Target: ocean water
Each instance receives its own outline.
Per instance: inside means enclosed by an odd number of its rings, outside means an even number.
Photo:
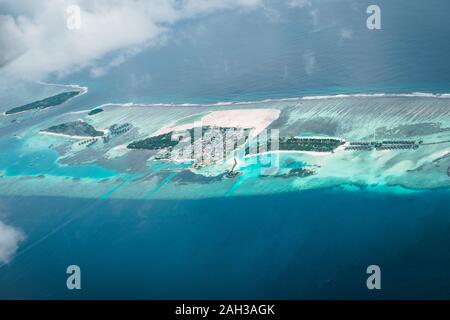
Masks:
[[[103,77],[93,77],[89,69],[72,75],[64,80],[68,83],[78,83],[92,88],[89,102],[94,104],[110,102],[177,103],[214,103],[220,101],[249,101],[315,95],[351,93],[408,92],[450,92],[450,64],[448,60],[450,24],[447,18],[450,4],[445,0],[417,1],[400,0],[396,1],[383,0],[377,1],[382,13],[382,29],[377,31],[368,30],[366,26],[366,8],[374,2],[366,0],[359,1],[337,0],[333,1],[313,1],[313,8],[295,9],[288,7],[285,1],[269,1],[266,10],[256,10],[248,12],[220,12],[197,19],[188,20],[174,27],[164,44],[151,46],[125,63],[109,70]],[[52,82],[62,81],[55,77]]]
[[[0,170],[4,171],[5,176],[29,176],[50,175],[75,178],[88,178],[101,179],[114,177],[117,175],[114,171],[106,169],[102,167],[91,164],[85,164],[78,166],[72,166],[62,165],[58,163],[58,154],[55,150],[47,149],[30,152],[21,140],[11,139],[0,139],[0,149],[8,151],[0,153]]]
[[[333,299],[426,298],[448,299],[450,295],[450,190],[432,190],[401,194],[392,192],[387,188],[349,190],[342,188],[314,190],[275,195],[219,198],[196,200],[149,200],[145,201],[54,197],[0,197],[0,221],[23,231],[26,236],[12,261],[0,266],[0,298],[72,299],[77,298],[151,298],[155,299],[238,298],[329,298]],[[317,20],[315,24],[308,10],[294,10],[274,0],[266,12],[219,13],[177,25],[165,45],[152,46],[100,77],[93,77],[88,69],[62,78],[56,77],[49,82],[74,83],[89,87],[89,93],[70,102],[62,108],[73,111],[85,109],[111,102],[174,103],[214,103],[222,101],[250,101],[316,95],[371,93],[450,92],[450,41],[449,2],[441,0],[419,1],[376,1],[382,9],[382,31],[370,31],[365,27],[366,9],[370,1],[316,1]],[[13,154],[0,154],[0,169],[11,175],[34,174],[23,170],[28,158],[17,161]],[[382,291],[369,291],[366,287],[366,267],[372,264],[380,265],[382,273]],[[82,271],[82,291],[66,290],[66,266],[78,264]],[[34,91],[24,91],[17,97],[6,95],[0,98],[3,105],[41,96]],[[97,168],[88,169],[57,173],[77,178],[98,175]],[[38,162],[39,167],[55,172],[54,155],[50,152]],[[0,128],[0,134],[8,135],[18,127]],[[44,114],[50,117],[60,112],[56,109]]]
[[[155,299],[238,298],[314,298],[361,298],[365,299],[388,298],[448,298],[450,288],[449,267],[450,217],[449,191],[428,191],[402,196],[366,191],[346,191],[339,188],[260,197],[244,197],[181,201],[142,201],[88,200],[57,198],[1,198],[3,206],[14,211],[14,223],[21,226],[28,237],[27,243],[12,262],[0,268],[1,298],[151,298]],[[65,268],[71,264],[78,264],[82,271],[82,291],[68,291],[65,286]],[[366,267],[372,264],[380,265],[382,272],[382,291],[369,291],[366,287]]]

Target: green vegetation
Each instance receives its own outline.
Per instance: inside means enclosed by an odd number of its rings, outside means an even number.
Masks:
[[[104,110],[100,108],[94,108],[96,109],[92,109],[88,114],[90,116],[103,112]]]
[[[333,152],[336,148],[345,143],[345,142],[339,139],[331,138],[317,138],[313,137],[309,138],[301,137],[280,137],[279,141],[279,145],[277,150],[284,151],[302,151],[325,152]],[[260,153],[264,151],[276,151],[273,148],[271,139],[269,138],[265,147],[262,151],[262,146],[259,140],[256,146],[258,151],[255,153]],[[245,153],[250,154],[251,147],[247,146]]]
[[[246,132],[246,129],[232,128],[226,128],[222,127],[218,128],[214,127],[206,126],[201,128],[202,132],[200,137],[195,137],[195,131],[200,128],[191,128],[191,129],[179,132],[174,132],[174,131],[164,134],[152,137],[147,138],[143,140],[132,142],[126,148],[133,149],[160,150],[166,148],[172,148],[178,144],[180,140],[184,137],[191,137],[191,143],[194,143],[194,139],[199,138],[204,138],[206,133],[210,132],[214,138],[214,131],[221,135],[224,141],[224,145],[227,137],[228,131],[235,130],[235,132]],[[172,135],[179,133],[179,138],[172,141]],[[205,139],[204,145],[210,139]]]
[[[336,138],[319,138],[281,137],[279,141],[279,148],[276,150],[289,151],[304,151],[327,152],[332,152],[338,147],[344,143],[344,141]],[[180,134],[178,139],[176,139],[176,132],[171,132],[148,138],[130,143],[126,148],[133,149],[160,150],[165,148],[170,149],[176,146],[183,137],[191,137],[191,143],[194,143],[194,133],[197,128],[192,128]],[[215,128],[206,126],[202,127],[203,147],[205,148],[215,137],[214,130],[223,139],[224,147],[228,150],[236,149],[236,145],[232,146],[231,143],[238,143],[238,134],[243,134],[243,141],[241,138],[240,142],[248,140],[249,129],[227,128]],[[272,151],[272,143],[270,137],[265,147],[264,151]],[[255,153],[263,152],[262,145],[258,139],[256,146],[258,151]],[[249,154],[253,148],[246,144],[245,154]],[[206,139],[207,132],[212,132],[211,136]],[[175,137],[174,141],[171,137]]]
[[[345,142],[339,139],[329,138],[311,138],[284,137],[280,138],[279,147],[280,150],[297,151],[303,151],[326,152],[331,152],[344,143]]]
[[[278,150],[291,151],[304,151],[327,152],[331,152],[344,143],[343,140],[332,138],[315,138],[281,137],[279,141],[279,146]],[[191,143],[194,143],[194,133],[197,128],[192,128],[179,135],[179,139],[172,140],[172,136],[177,132],[171,132],[137,141],[131,143],[126,147],[133,149],[160,150],[166,148],[170,149],[176,146],[182,137],[191,136]],[[248,140],[249,129],[227,128],[216,128],[205,126],[207,127],[202,127],[202,133],[201,137],[205,137],[206,132],[212,132],[216,131],[222,138],[224,141],[224,146],[233,149],[235,148],[232,146],[227,146],[227,144],[232,143],[237,140],[225,141],[233,135],[232,130],[234,130],[235,139],[239,133],[243,134],[244,142]],[[272,151],[272,146],[271,139],[269,138],[267,142],[267,151]],[[258,152],[262,152],[261,149],[262,145],[258,139],[257,146],[256,145]],[[245,154],[249,154],[251,148],[247,145],[245,150]],[[209,143],[208,140],[204,138],[204,146]]]
[[[96,137],[103,136],[103,132],[97,130],[92,126],[85,122],[81,121],[73,121],[75,122],[70,122],[50,127],[41,131],[46,132],[68,135],[69,136],[77,136]]]
[[[169,148],[173,147],[177,145],[178,141],[173,141],[172,138],[172,132],[169,132],[169,133],[147,138],[143,140],[137,141],[131,143],[126,147],[129,149],[138,149],[155,150],[159,150],[165,148]]]
[[[79,91],[69,91],[71,92],[66,92],[58,94],[54,96],[38,101],[34,102],[18,107],[13,108],[5,112],[6,115],[8,115],[35,109],[44,109],[50,107],[59,105],[76,96],[81,93]]]

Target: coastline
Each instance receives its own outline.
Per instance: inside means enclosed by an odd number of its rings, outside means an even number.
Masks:
[[[95,108],[99,108],[111,106],[134,107],[214,107],[241,106],[281,102],[298,102],[316,100],[348,99],[355,98],[427,98],[450,99],[450,93],[415,92],[409,93],[360,93],[346,94],[324,95],[317,95],[281,98],[272,98],[257,100],[234,101],[224,102],[219,101],[210,103],[160,103],[156,102],[150,103],[139,103],[133,102],[119,103],[111,102],[103,103],[94,107]]]
[[[59,87],[66,88],[68,93],[69,90],[76,91],[79,93],[74,96],[57,105],[51,107],[49,108],[55,107],[59,105],[64,104],[76,98],[88,93],[88,87],[85,87],[74,84],[69,85],[59,84],[52,84],[40,82],[35,82],[38,84],[46,86]],[[47,108],[42,109],[38,108],[32,108],[34,109],[25,110],[12,113],[8,114],[8,110],[2,112],[1,116],[8,117],[15,116],[32,111],[41,111],[47,109]],[[60,94],[66,92],[66,90],[60,92]],[[33,101],[30,103],[34,103],[38,101]],[[50,98],[49,96],[45,99]]]
[[[275,150],[271,151],[268,151],[260,153],[247,155],[243,158],[251,158],[253,157],[266,155],[273,154],[301,154],[315,156],[323,156],[332,155],[335,153],[331,152],[323,152],[311,151],[291,150]]]
[[[151,197],[170,199],[180,197],[184,198],[211,197],[227,194],[228,190],[233,190],[233,196],[256,194],[264,190],[265,194],[301,191],[312,189],[364,183],[365,187],[372,185],[401,185],[410,190],[427,190],[441,186],[447,189],[447,181],[432,171],[419,172],[419,168],[438,157],[447,155],[448,149],[442,150],[442,146],[426,146],[409,161],[408,154],[386,151],[376,153],[342,152],[345,145],[339,147],[333,152],[282,150],[271,151],[244,156],[248,158],[270,154],[297,156],[296,161],[305,161],[310,165],[322,167],[316,176],[304,178],[288,178],[258,179],[250,167],[246,169],[248,173],[233,180],[217,182],[213,178],[221,172],[228,169],[229,164],[206,168],[202,171],[196,171],[192,181],[178,183],[176,178]],[[391,98],[408,99],[403,102],[395,101],[403,107],[415,101],[410,99],[450,99],[450,94],[426,94],[422,93],[400,94],[372,94],[336,95],[264,100],[257,101],[253,107],[250,102],[203,104],[170,104],[174,109],[163,114],[165,104],[104,104],[62,113],[58,117],[69,120],[95,108],[106,107],[104,112],[88,121],[96,127],[106,128],[117,122],[132,122],[137,130],[132,133],[143,137],[177,129],[192,128],[197,122],[205,125],[265,129],[277,120],[282,121],[276,124],[282,128],[287,123],[296,128],[302,128],[295,121],[317,115],[317,109],[311,111],[311,107],[318,106],[341,105],[349,112],[348,118],[338,118],[343,112],[339,109],[326,109],[325,115],[346,123],[350,121],[357,137],[367,137],[367,133],[378,126],[387,124],[381,117],[378,122],[364,124],[359,118],[367,109],[355,108],[361,101],[369,103],[368,99]],[[116,162],[132,162],[139,158],[125,148],[126,144],[123,140],[117,140],[118,145],[97,145],[89,150],[85,148],[73,151],[61,138],[61,146],[56,146],[65,165],[76,167],[85,163],[95,163],[99,169],[109,165],[108,160]],[[113,197],[126,199],[140,194],[139,188],[148,188],[147,183],[170,171],[183,172],[184,169],[160,166],[150,167],[148,159],[144,159],[147,177],[141,182],[130,181],[114,193]],[[10,183],[20,189],[27,190],[33,185],[33,178],[24,175],[12,180],[8,177],[0,181],[1,194]],[[50,195],[55,192],[69,192],[60,179],[47,176],[44,170],[39,178],[41,183],[48,177],[49,189],[42,190],[42,195]],[[64,180],[75,179],[69,184],[74,188],[96,189],[100,182],[83,177],[80,182],[75,175]],[[89,136],[78,136],[42,131],[38,133],[51,136],[77,140],[89,139]],[[28,137],[26,143],[40,147],[34,148],[34,152],[45,146],[45,141],[41,144],[39,138],[30,141]],[[354,137],[329,134],[327,137],[350,141]],[[103,181],[101,189],[109,187],[117,188],[111,178],[111,182]],[[284,108],[294,112],[283,118],[280,115]],[[431,177],[435,183],[419,183],[425,177]],[[392,123],[397,123],[397,119],[404,120],[400,111]],[[349,103],[331,102],[334,100],[348,99]],[[383,106],[392,104],[390,100],[382,100]],[[308,137],[322,138],[322,135],[309,134]],[[301,104],[289,103],[293,101],[303,101],[304,109]],[[75,85],[60,85],[66,88],[74,88]],[[434,104],[438,100],[431,100],[425,104]],[[291,116],[293,122],[283,122]],[[95,194],[87,194],[86,197],[95,197]],[[386,165],[390,161],[394,161],[394,165]],[[235,183],[240,188],[231,188]],[[121,110],[122,105],[130,109]],[[374,100],[373,104],[378,104],[379,100]],[[406,171],[414,172],[406,176]],[[143,159],[148,156],[142,152]],[[297,132],[292,135],[300,137]],[[270,181],[276,185],[271,187]],[[192,122],[186,120],[192,117]],[[75,152],[80,152],[80,158]],[[278,104],[281,100],[286,103]],[[139,139],[134,136],[131,140]],[[323,105],[320,101],[327,101]],[[432,177],[439,177],[438,181]],[[210,180],[215,182],[201,182]],[[115,179],[119,179],[119,173]]]
[[[70,135],[59,133],[50,132],[43,130],[42,130],[38,133],[41,134],[52,136],[61,137],[72,138],[78,140],[82,140],[92,138],[101,138],[101,136],[97,137],[89,136],[82,136]],[[104,132],[104,130],[97,130],[100,131]]]

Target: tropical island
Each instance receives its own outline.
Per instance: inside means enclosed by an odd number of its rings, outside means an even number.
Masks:
[[[91,110],[88,114],[90,116],[95,115],[104,111],[103,109],[99,108],[95,108]]]
[[[60,165],[75,167],[86,164],[114,170],[120,174],[137,176],[141,180],[131,180],[114,193],[114,197],[145,198],[144,191],[153,185],[159,198],[192,197],[194,188],[209,196],[251,194],[269,192],[282,192],[347,184],[361,186],[366,182],[372,185],[402,186],[412,189],[448,187],[449,183],[448,170],[450,165],[449,146],[448,100],[435,98],[405,99],[390,98],[382,99],[337,98],[327,101],[334,109],[323,108],[323,100],[302,101],[302,105],[293,105],[292,101],[263,102],[252,105],[193,107],[180,106],[136,105],[132,108],[127,105],[108,105],[70,112],[61,109],[62,114],[50,119],[34,118],[28,133],[19,127],[17,143],[23,143],[47,151],[47,147],[58,152]],[[100,195],[121,185],[119,180],[97,182],[85,179]],[[59,180],[56,176],[50,178],[48,195],[68,187],[67,180]],[[34,188],[34,180],[22,180],[4,175],[3,180],[21,184],[25,188]],[[406,113],[415,102],[421,117],[412,119]],[[393,133],[399,128],[407,125],[418,131]],[[100,108],[104,110],[88,117],[89,112]],[[41,135],[30,134],[40,125],[40,129]],[[422,123],[436,123],[435,127],[418,125]],[[84,188],[84,184],[72,184],[70,188],[77,187]],[[381,134],[380,126],[386,127],[387,134]],[[337,125],[328,127],[331,118]],[[287,183],[272,178],[289,179]],[[44,133],[58,137],[42,137]],[[11,192],[6,187],[1,192]],[[185,181],[179,184],[177,178]]]
[[[17,107],[15,107],[6,111],[5,114],[8,115],[14,114],[26,111],[37,109],[39,110],[44,109],[62,104],[81,93],[80,91],[70,91],[68,92],[64,92],[47,98]]]
[[[65,123],[53,126],[46,129],[40,131],[44,133],[56,134],[74,137],[99,137],[105,134],[101,131],[96,130],[93,126],[81,120]]]
[[[318,137],[281,137],[279,142],[279,146],[280,150],[291,151],[300,151],[323,152],[333,152],[336,148],[345,143],[345,141],[341,139],[336,138]]]
[[[256,145],[252,148],[248,146],[245,153],[248,156],[253,156],[257,154],[270,153],[279,151],[290,152],[313,152],[326,153],[333,152],[340,146],[345,144],[345,140],[337,138],[321,137],[299,137],[292,136],[288,137],[279,137],[278,147],[274,147],[271,138],[268,138],[266,145],[262,145],[259,138]]]
[[[227,138],[230,138],[232,133],[241,133],[248,137],[248,129],[237,128],[205,126],[203,127],[196,127],[181,131],[172,131],[130,143],[127,147],[129,149],[140,149],[153,150],[170,149],[176,146],[184,137],[190,137],[190,142],[193,143],[199,139],[205,139],[204,144],[205,146],[207,141],[212,142],[215,138],[219,137],[223,138],[223,146],[226,147],[226,142]],[[195,135],[201,132],[198,137]]]
[[[174,147],[179,142],[177,141],[172,140],[172,132],[171,132],[164,134],[147,138],[143,140],[136,141],[129,144],[128,144],[127,148],[130,149],[136,149],[155,150],[159,150],[165,148],[169,148]]]

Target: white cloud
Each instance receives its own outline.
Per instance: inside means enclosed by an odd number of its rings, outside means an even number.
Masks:
[[[111,0],[47,0],[43,1],[27,0],[2,0],[2,7],[5,12],[0,14],[0,44],[2,49],[0,55],[0,66],[6,64],[3,68],[8,74],[39,79],[51,74],[63,75],[87,67],[91,68],[94,74],[103,74],[109,68],[121,63],[147,46],[158,43],[172,26],[179,21],[220,10],[233,9],[251,9],[257,7],[261,0]],[[66,27],[68,15],[66,10],[69,5],[78,5],[81,9],[81,30],[70,30]],[[109,54],[113,55],[110,61],[99,67],[99,60]]]
[[[13,257],[19,247],[19,243],[25,239],[25,236],[22,231],[18,230],[11,226],[7,225],[0,221],[0,263],[8,263]]]
[[[305,72],[307,75],[311,75],[316,71],[317,67],[317,63],[316,58],[314,52],[307,50],[303,55],[304,68]]]

